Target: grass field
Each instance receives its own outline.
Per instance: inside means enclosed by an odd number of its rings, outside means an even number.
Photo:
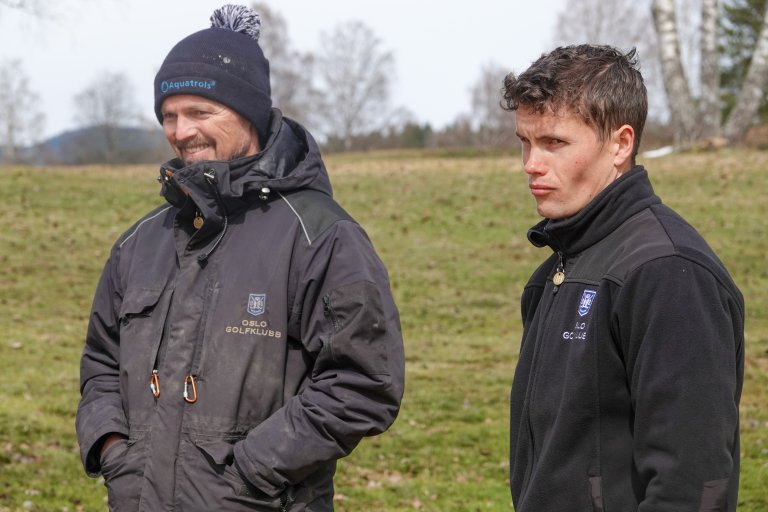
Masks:
[[[517,155],[488,152],[440,152],[436,151],[333,155],[327,159],[338,200],[365,227],[389,269],[403,323],[407,355],[407,389],[400,416],[390,432],[366,441],[338,466],[336,506],[338,511],[512,511],[508,487],[508,399],[521,329],[518,298],[528,275],[547,253],[529,246],[524,233],[537,219]],[[0,168],[0,377],[0,511],[97,511],[106,509],[103,482],[83,476],[74,433],[74,415],[78,400],[79,360],[91,298],[110,246],[117,236],[159,201],[155,166],[111,168]],[[768,152],[730,151],[673,156],[647,162],[657,193],[700,230],[723,259],[747,299],[747,361],[742,407],[742,459],[740,512],[768,511],[768,225]]]

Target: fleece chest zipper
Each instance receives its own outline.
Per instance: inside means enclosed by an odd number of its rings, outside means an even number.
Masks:
[[[542,294],[543,305],[540,301],[538,308],[543,306],[544,310],[538,311],[538,328],[533,332],[534,338],[534,347],[531,359],[531,374],[527,383],[523,414],[525,415],[529,438],[531,445],[532,460],[527,464],[526,473],[523,480],[522,488],[523,493],[527,487],[533,467],[537,457],[537,441],[531,418],[531,406],[535,399],[535,389],[540,370],[540,362],[542,346],[546,341],[546,335],[556,320],[551,313],[559,311],[556,306],[559,300],[558,291],[565,280],[566,263],[565,256],[562,252],[558,252],[558,261],[552,279],[553,284],[552,295]]]

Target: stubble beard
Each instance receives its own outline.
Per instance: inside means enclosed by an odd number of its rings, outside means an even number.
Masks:
[[[226,155],[222,158],[218,158],[215,160],[226,161],[232,161],[247,156],[248,150],[250,144],[250,140],[245,140],[241,143],[240,147],[233,151],[230,155]],[[177,145],[177,150],[182,155],[186,147],[193,147],[197,145],[206,144],[213,148],[213,145],[210,141],[202,137],[200,137],[187,142]],[[207,160],[202,158],[193,159],[185,158],[183,161],[186,167],[187,166]]]

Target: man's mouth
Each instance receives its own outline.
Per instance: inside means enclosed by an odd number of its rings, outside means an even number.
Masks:
[[[181,151],[188,154],[193,154],[201,152],[211,147],[210,143],[204,140],[195,140],[184,143],[177,145]]]
[[[554,189],[550,187],[542,185],[534,184],[529,185],[531,192],[534,196],[542,196],[547,194],[553,191]]]

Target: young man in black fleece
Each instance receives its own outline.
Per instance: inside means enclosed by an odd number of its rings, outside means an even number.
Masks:
[[[694,228],[662,202],[654,193],[646,169],[634,163],[647,112],[646,91],[633,50],[626,54],[607,46],[583,45],[559,48],[541,57],[519,76],[508,74],[503,85],[506,108],[516,112],[517,134],[522,143],[524,168],[542,221],[529,230],[528,238],[535,246],[552,248],[552,253],[533,274],[522,295],[523,337],[511,396],[510,481],[516,512],[607,511],[732,511],[736,509],[739,471],[738,407],[743,380],[744,300],[722,263]]]

